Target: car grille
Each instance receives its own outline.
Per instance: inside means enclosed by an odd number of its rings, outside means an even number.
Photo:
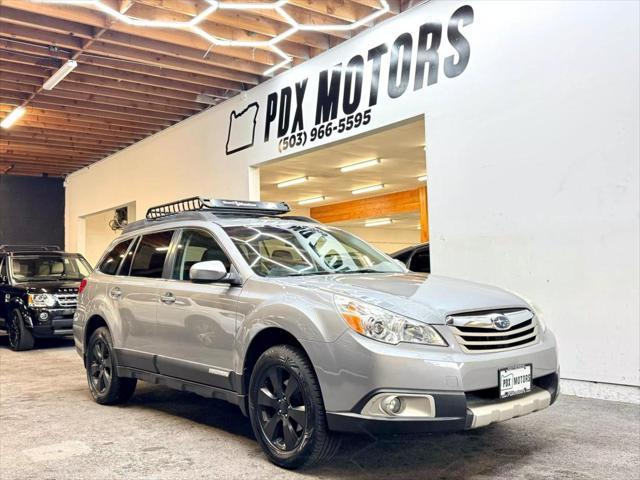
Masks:
[[[524,347],[537,343],[539,339],[539,324],[531,311],[520,309],[505,310],[448,316],[447,321],[458,343],[463,351],[470,353],[485,353],[509,350]],[[496,327],[493,320],[498,315],[504,316],[509,319],[510,327],[501,330]]]
[[[55,297],[59,305],[66,308],[71,307],[77,307],[77,294],[73,294],[56,294]]]

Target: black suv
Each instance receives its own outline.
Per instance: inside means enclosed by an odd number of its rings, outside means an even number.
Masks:
[[[58,247],[46,246],[0,245],[0,328],[8,332],[10,348],[17,351],[31,349],[34,345],[34,338],[50,338],[73,334],[72,325],[77,302],[79,282],[91,272],[91,266],[81,255],[63,252]]]

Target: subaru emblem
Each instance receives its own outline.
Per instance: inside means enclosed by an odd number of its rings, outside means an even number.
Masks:
[[[492,317],[492,323],[495,329],[500,330],[507,330],[511,325],[510,321],[508,317],[502,314],[497,314]]]

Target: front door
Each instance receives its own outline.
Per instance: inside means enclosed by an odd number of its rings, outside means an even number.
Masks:
[[[185,229],[175,247],[175,259],[171,276],[159,289],[160,301],[157,314],[158,370],[165,375],[223,388],[231,388],[230,374],[233,367],[232,353],[235,336],[237,303],[241,288],[224,283],[194,283],[190,281],[189,272],[191,266],[202,261],[220,260],[229,271],[231,267],[229,259],[211,233],[203,230]]]

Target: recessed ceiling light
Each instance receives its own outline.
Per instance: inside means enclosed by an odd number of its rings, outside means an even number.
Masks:
[[[368,160],[344,166],[340,168],[340,171],[344,173],[364,168],[366,168],[377,165],[381,163],[381,159],[371,159],[373,160]]]
[[[394,221],[393,220],[389,218],[382,218],[378,219],[370,220],[365,221],[365,227],[370,227],[386,225],[390,224]]]
[[[277,186],[279,188],[283,188],[303,183],[307,181],[308,181],[308,176],[304,176],[304,177],[295,178],[293,179],[278,183]]]
[[[297,203],[300,205],[304,205],[314,203],[316,203],[324,200],[328,197],[324,196],[317,196],[319,197],[315,197],[302,200]]]
[[[424,175],[417,178],[417,180],[421,182],[425,182],[427,179],[427,175]]]
[[[351,194],[356,195],[366,193],[383,189],[386,186],[383,184],[377,184],[379,185],[374,185],[366,187],[356,189],[352,190]]]
[[[0,123],[0,127],[7,129],[11,127],[17,120],[23,116],[25,112],[25,108],[21,106],[18,106],[5,117]]]
[[[67,76],[72,71],[77,67],[77,62],[74,60],[68,60],[43,84],[42,88],[47,91],[51,90]]]

